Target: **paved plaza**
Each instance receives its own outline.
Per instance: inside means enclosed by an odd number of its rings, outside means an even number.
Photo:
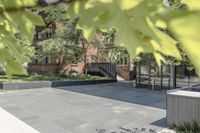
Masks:
[[[119,127],[130,129],[137,128],[150,128],[159,130],[166,127],[166,109],[165,111],[166,97],[165,92],[159,91],[153,91],[145,89],[137,89],[132,86],[132,83],[109,83],[111,84],[92,85],[76,86],[57,88],[47,88],[23,90],[4,92],[0,93],[0,107],[10,113],[41,133],[96,133],[100,131],[106,131],[109,133],[112,131],[116,131]]]

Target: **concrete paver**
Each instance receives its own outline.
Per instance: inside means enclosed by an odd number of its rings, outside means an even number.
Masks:
[[[64,87],[60,88],[45,88],[29,90],[19,91],[14,91],[11,93],[5,93],[0,95],[0,106],[10,113],[17,117],[35,129],[42,133],[96,133],[98,130],[103,129],[110,131],[117,129],[118,127],[131,128],[129,129],[138,128],[144,128],[142,127],[157,129],[161,129],[166,127],[165,118],[166,114],[165,107],[166,101],[166,97],[165,92],[161,92],[134,88],[131,83],[109,83],[111,84],[92,85]]]

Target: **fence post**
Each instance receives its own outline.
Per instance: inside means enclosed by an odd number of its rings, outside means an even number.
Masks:
[[[141,84],[141,65],[139,61],[138,63],[138,68],[139,66],[138,70],[139,68],[138,77],[139,82],[138,83],[140,88]]]
[[[177,68],[175,64],[173,64],[173,69],[174,67],[173,71],[174,75],[173,73],[173,88],[175,89],[177,86],[176,77],[177,79],[176,75],[177,71]]]
[[[155,79],[152,79],[152,91],[154,91],[155,87]]]
[[[135,61],[134,63],[134,67],[133,71],[134,69],[135,82],[135,87],[137,87],[138,80],[137,79],[137,65],[138,65]]]
[[[161,90],[163,90],[163,65],[161,65],[161,74],[160,72],[161,80]]]
[[[149,80],[148,78],[149,82],[149,89],[151,86],[151,61],[149,61],[149,71],[148,69],[149,73],[148,71],[149,76]]]
[[[168,81],[168,90],[170,90],[170,84],[171,80],[170,79],[172,78],[169,78]]]
[[[188,86],[190,86],[190,81],[191,71],[188,71]]]

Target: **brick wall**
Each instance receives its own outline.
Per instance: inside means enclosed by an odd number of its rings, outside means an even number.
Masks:
[[[61,67],[55,64],[33,64],[29,63],[28,66],[27,71],[30,73],[37,73],[41,74],[46,73],[58,73],[61,69]]]
[[[117,73],[118,75],[126,80],[133,80],[134,78],[134,72],[130,69],[130,65],[117,65]]]

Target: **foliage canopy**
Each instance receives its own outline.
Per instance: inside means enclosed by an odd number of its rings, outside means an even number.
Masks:
[[[71,17],[80,16],[80,22],[79,26],[83,29],[87,38],[90,38],[92,34],[97,28],[100,29],[108,28],[113,26],[117,32],[115,43],[121,46],[125,46],[128,50],[132,58],[134,58],[142,52],[150,52],[154,54],[156,60],[159,65],[163,62],[165,62],[165,56],[169,56],[174,57],[179,60],[181,60],[180,50],[177,47],[177,42],[166,34],[157,29],[158,27],[171,29],[172,32],[176,34],[181,43],[180,47],[182,48],[196,68],[198,74],[200,74],[200,62],[197,60],[200,59],[199,48],[200,50],[200,45],[198,44],[200,40],[199,35],[200,30],[198,24],[200,21],[200,7],[196,0],[183,0],[184,3],[188,5],[189,10],[185,10],[174,8],[170,8],[160,0],[139,0],[135,1],[131,0],[76,0],[69,6],[70,10],[69,15]],[[190,22],[186,21],[190,19]]]
[[[58,5],[56,6],[51,6],[41,9],[36,9],[36,11],[40,13],[41,12],[45,14],[44,20],[47,25],[48,26],[44,29],[44,33],[45,32],[49,30],[53,33],[52,34],[51,38],[42,41],[38,43],[40,47],[38,51],[38,55],[39,55],[41,59],[46,56],[51,56],[58,59],[59,61],[59,65],[63,65],[65,59],[70,59],[70,61],[75,62],[76,62],[78,58],[80,58],[82,51],[81,44],[80,46],[80,41],[84,39],[82,31],[83,30],[77,29],[77,25],[78,19],[69,20],[66,15],[66,10],[63,5]]]
[[[168,6],[170,1],[173,2],[180,2],[180,0],[163,0],[165,4],[160,0],[87,0],[75,0],[69,4],[69,12],[67,13],[70,18],[80,17],[79,27],[83,29],[87,38],[91,38],[91,35],[98,29],[106,29],[113,27],[116,29],[117,33],[115,40],[116,44],[126,47],[131,57],[134,58],[142,52],[151,53],[155,56],[156,60],[159,65],[163,62],[165,62],[165,56],[175,57],[176,59],[181,60],[180,50],[177,47],[177,42],[166,34],[160,31],[157,27],[164,28],[169,28],[177,37],[180,42],[180,47],[187,55],[191,61],[200,76],[200,61],[199,63],[200,56],[199,52],[200,46],[199,44],[200,40],[200,29],[199,25],[200,21],[200,5],[198,0],[182,0],[183,3],[187,5],[188,10],[184,10],[175,8],[171,8]],[[37,5],[36,0],[0,0],[0,34],[1,32],[0,41],[0,61],[7,73],[7,74],[11,75],[15,73],[25,73],[21,66],[23,62],[27,61],[25,54],[22,54],[21,46],[17,43],[15,33],[20,32],[24,38],[31,40],[34,32],[34,25],[44,25],[42,18],[27,10],[25,7],[32,7]]]
[[[24,69],[23,70],[22,65],[24,62],[28,62],[30,61],[27,55],[29,55],[29,50],[28,50],[22,45],[26,43],[21,43],[17,37],[17,34],[21,33],[20,34],[22,40],[31,41],[32,41],[33,36],[34,32],[34,26],[37,25],[44,25],[44,23],[41,17],[35,14],[24,8],[25,7],[31,7],[36,5],[37,4],[35,0],[0,0],[0,53],[0,63],[9,77],[14,74],[24,74],[26,73]],[[30,42],[27,46],[29,46]]]

